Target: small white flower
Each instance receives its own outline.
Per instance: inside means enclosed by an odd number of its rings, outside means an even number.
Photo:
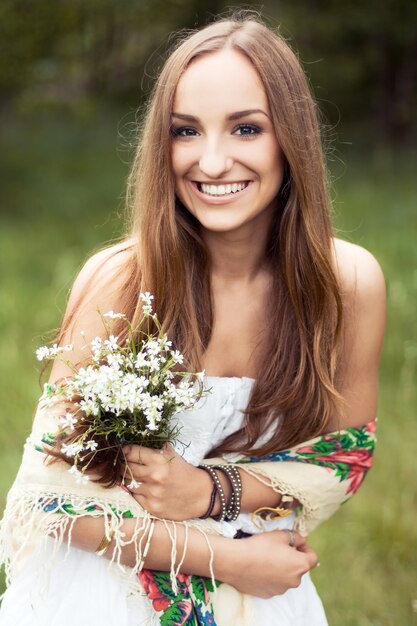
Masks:
[[[126,317],[126,315],[119,313],[115,313],[115,312],[111,310],[105,313],[104,312],[104,317],[107,317],[113,319],[125,319]]]
[[[147,316],[151,314],[152,312],[152,302],[151,302],[154,298],[155,297],[149,293],[151,292],[140,293],[140,299],[141,299],[143,303],[142,307],[144,315]]]
[[[151,356],[148,362],[148,366],[149,366],[151,372],[157,372],[160,368],[160,359],[155,356]]]
[[[93,352],[100,352],[102,348],[103,342],[102,338],[99,337],[95,337],[91,342],[90,344]]]
[[[150,340],[146,345],[146,350],[148,354],[153,356],[158,355],[161,351],[161,346],[158,340]]]
[[[154,298],[154,296],[149,292],[147,291],[143,293],[140,293],[140,299],[147,305],[151,305],[151,300],[155,299]]]
[[[173,359],[174,363],[178,364],[182,364],[184,361],[184,356],[177,350],[175,351],[171,351],[171,355]]]
[[[67,351],[68,352],[73,350],[73,346],[72,344],[68,344],[64,346],[64,351]]]
[[[127,486],[128,489],[137,489],[143,483],[139,482],[138,482],[134,479],[132,479],[130,483]]]
[[[117,344],[118,337],[113,335],[110,335],[108,339],[104,341],[104,344],[107,349],[111,351],[117,351],[119,348],[118,342]]]
[[[147,359],[146,355],[142,353],[138,353],[140,354],[137,354],[134,364],[137,369],[140,369],[149,365]]]
[[[43,361],[44,359],[49,357],[49,348],[45,346],[42,346],[36,350],[36,356],[39,361]]]
[[[80,443],[72,442],[74,443],[66,444],[62,444],[61,449],[61,450],[65,455],[69,457],[73,457],[83,450],[83,445]]]
[[[74,430],[74,426],[77,422],[78,421],[71,412],[67,411],[65,415],[61,416],[61,421],[62,425],[64,428],[68,428],[72,431]]]
[[[163,336],[158,339],[162,348],[168,348],[172,346],[172,342],[168,340],[168,337],[165,333]]]
[[[89,440],[85,445],[85,450],[94,451],[98,448],[98,445],[96,441],[92,440]]]
[[[81,400],[80,404],[80,408],[88,415],[92,414],[95,415],[99,415],[100,411],[100,408],[96,403],[91,400],[87,399],[88,400]]]
[[[50,356],[56,357],[59,353],[63,352],[64,348],[59,346],[55,343],[49,350]]]
[[[109,365],[110,366],[114,366],[118,367],[123,364],[124,360],[122,355],[120,354],[111,353],[107,355],[107,361]]]

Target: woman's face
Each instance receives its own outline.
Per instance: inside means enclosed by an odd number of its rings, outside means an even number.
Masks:
[[[176,193],[184,205],[198,220],[206,230],[221,232],[234,231],[247,224],[269,223],[276,206],[276,199],[283,179],[284,159],[274,131],[267,99],[263,86],[250,61],[240,53],[231,48],[218,52],[206,54],[192,62],[179,81],[175,96],[172,117],[172,164],[176,182]]]

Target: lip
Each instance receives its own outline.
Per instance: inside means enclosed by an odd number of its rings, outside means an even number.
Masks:
[[[208,182],[204,181],[189,181],[190,186],[195,195],[206,203],[216,205],[229,203],[242,197],[250,188],[253,182],[252,180],[237,181],[235,180],[230,182],[226,181],[218,182],[214,183],[213,181]],[[246,187],[243,190],[228,194],[220,196],[211,196],[200,191],[197,184],[221,184],[223,185],[236,183],[238,182],[243,182],[248,183]]]

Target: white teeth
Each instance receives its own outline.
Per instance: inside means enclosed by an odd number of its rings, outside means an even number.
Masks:
[[[219,196],[226,195],[240,191],[241,191],[247,187],[248,183],[244,182],[245,183],[237,183],[222,185],[210,185],[202,183],[199,184],[199,187],[202,192],[209,195]]]

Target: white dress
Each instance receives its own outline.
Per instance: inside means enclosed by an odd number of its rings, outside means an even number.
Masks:
[[[93,624],[104,626],[157,626],[160,622],[145,594],[132,593],[116,565],[109,566],[108,561],[91,553],[76,549],[63,547],[50,564],[51,543],[30,559],[23,570],[6,591],[0,611],[0,626],[89,626]],[[247,405],[253,382],[251,378],[234,378],[206,377],[206,385],[210,391],[193,411],[184,412],[176,416],[181,427],[180,440],[176,447],[186,460],[197,466],[213,447],[240,428],[243,418],[242,411]],[[253,620],[253,626],[328,626],[320,599],[308,574],[303,577],[300,587],[269,599],[262,599],[251,596],[246,597]],[[260,531],[251,523],[249,514],[241,514],[233,526],[252,533]],[[275,528],[290,528],[293,521],[291,516],[275,522],[269,522],[268,530]]]

